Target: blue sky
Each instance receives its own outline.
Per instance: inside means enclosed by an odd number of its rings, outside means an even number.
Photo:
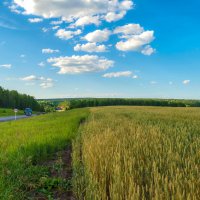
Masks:
[[[59,1],[47,0],[20,0],[8,1],[0,1],[0,86],[9,89],[15,89],[22,93],[26,93],[39,98],[88,97],[129,97],[162,98],[181,98],[200,99],[199,89],[200,85],[200,47],[200,28],[199,24],[200,14],[199,10],[200,4],[198,0],[189,1],[185,0],[181,1],[176,0],[170,1],[150,0],[115,0],[111,1],[105,0],[73,0],[63,0]]]

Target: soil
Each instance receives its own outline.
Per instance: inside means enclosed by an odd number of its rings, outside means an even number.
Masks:
[[[72,148],[73,147],[69,146],[64,150],[56,153],[51,159],[44,162],[41,165],[48,168],[49,170],[49,174],[48,178],[50,181],[53,180],[61,180],[62,182],[59,186],[57,185],[55,186],[51,184],[50,186],[51,186],[49,190],[47,191],[51,194],[48,195],[41,192],[34,192],[34,197],[30,199],[37,200],[50,200],[48,199],[55,200],[76,200],[74,197],[72,190],[71,182],[72,176],[72,159],[71,155],[72,151]],[[48,188],[48,185],[46,187]]]

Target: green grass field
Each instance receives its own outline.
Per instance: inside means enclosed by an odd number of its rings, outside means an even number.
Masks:
[[[0,108],[0,117],[14,116],[15,114],[13,110],[14,109],[8,109]],[[24,115],[24,112],[20,110],[17,114],[18,115]]]
[[[147,107],[105,107],[103,108],[95,108],[91,109],[91,114],[87,122],[82,128],[80,135],[76,139],[73,146],[74,188],[78,199],[95,200],[192,200],[198,200],[200,196],[200,108],[169,108]]]
[[[49,114],[31,118],[29,119],[10,122],[0,123],[0,194],[0,200],[12,200],[28,199],[26,195],[36,188],[38,183],[37,182],[39,178],[45,176],[46,170],[45,168],[36,164],[39,162],[44,161],[53,153],[65,148],[75,135],[79,127],[79,123],[87,117],[89,112],[87,109],[82,109],[76,110],[77,109],[66,112]]]

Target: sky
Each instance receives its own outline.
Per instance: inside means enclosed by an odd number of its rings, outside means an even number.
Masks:
[[[99,97],[148,98],[171,98],[200,99],[199,89],[200,85],[200,28],[199,24],[200,14],[199,10],[200,6],[200,0],[172,0],[166,1],[152,0],[47,0],[2,0],[0,4],[0,86],[6,89],[14,90],[31,95],[37,98]]]

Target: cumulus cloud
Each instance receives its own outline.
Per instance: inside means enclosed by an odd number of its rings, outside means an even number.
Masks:
[[[40,1],[36,0],[14,0],[13,6],[13,10],[18,10],[16,11],[20,12],[18,8],[20,7],[22,11],[22,14],[39,16],[45,18],[60,18],[60,17],[68,21],[76,20],[82,17],[87,16],[100,16],[108,21],[115,21],[122,18],[118,16],[116,15],[122,15],[123,18],[127,11],[133,8],[133,4],[132,0],[76,0],[71,1],[67,0],[61,0],[57,1],[53,0],[44,0]],[[116,17],[104,17],[108,14],[106,13],[114,13]]]
[[[127,12],[123,11],[119,13],[111,12],[107,13],[107,15],[105,17],[106,21],[109,22],[117,21],[123,18],[126,14],[126,13]]]
[[[129,77],[133,74],[132,73],[131,71],[120,71],[122,72],[117,72],[107,73],[102,76],[105,78],[112,78],[125,77]]]
[[[185,80],[182,82],[185,86],[186,85],[190,84],[191,81],[189,80]]]
[[[145,46],[142,50],[141,53],[148,56],[153,55],[151,54],[155,53],[156,50],[154,49],[149,45]]]
[[[79,35],[83,32],[79,29],[75,31],[69,31],[65,29],[59,29],[56,33],[55,35],[59,38],[64,40],[68,40],[72,38],[77,35]]]
[[[120,34],[122,35],[121,38],[129,38],[133,35],[137,35],[142,33],[143,31],[144,33],[144,28],[142,27],[138,24],[127,24],[129,25],[120,26],[116,28],[115,27],[114,34]]]
[[[59,53],[61,51],[52,49],[48,48],[45,48],[47,49],[42,49],[42,53],[45,54]]]
[[[49,88],[54,86],[54,82],[53,79],[49,78],[46,78],[42,76],[38,76],[40,77],[33,75],[29,75],[31,76],[28,76],[20,78],[20,80],[27,82],[28,82],[29,85],[30,85],[29,81],[30,82],[32,83],[30,84],[35,84],[36,81],[39,81],[40,82],[39,86],[40,84],[40,87],[45,88],[43,89]]]
[[[44,62],[40,62],[39,64],[38,62],[38,66],[43,67],[45,66],[45,63]]]
[[[96,30],[93,32],[88,33],[88,34],[83,38],[89,42],[93,42],[96,43],[100,42],[104,42],[108,40],[110,35],[111,35],[111,31],[110,31],[106,29],[102,30]]]
[[[86,16],[79,18],[74,24],[74,26],[83,26],[91,24],[94,24],[98,26],[99,24],[100,26],[101,21],[100,23],[100,19],[99,16]]]
[[[52,30],[56,30],[60,28],[60,26],[54,26],[53,25]]]
[[[124,40],[121,41],[116,44],[116,48],[121,51],[140,51],[144,46],[149,44],[150,43],[154,40],[154,31],[145,31],[141,33],[141,34],[129,36],[128,39]]]
[[[46,80],[46,81],[40,84],[40,86],[44,89],[50,88],[54,86],[54,83],[50,80]]]
[[[132,9],[133,5],[133,2],[128,0],[126,1],[121,1],[119,4],[119,8],[116,13],[116,9],[115,11],[108,12],[105,16],[105,20],[108,22],[118,21],[119,20],[123,18],[126,14],[128,10]]]
[[[43,19],[41,18],[31,18],[27,20],[31,23],[38,23],[43,21]]]
[[[79,51],[90,52],[90,53],[95,52],[105,52],[106,50],[106,46],[104,45],[98,45],[95,43],[85,43],[87,44],[84,44],[80,45],[82,44],[77,44],[74,48],[75,51]]]
[[[21,14],[22,13],[19,9],[19,6],[15,4],[13,4],[9,6],[9,8],[11,11],[12,12],[17,14]]]
[[[50,24],[53,25],[59,25],[63,23],[63,21],[61,20],[57,21],[51,21]]]
[[[23,80],[21,81],[31,81],[40,80],[40,78],[39,78],[34,75],[29,75],[31,76],[27,76],[19,79]]]
[[[139,24],[128,24],[126,25],[117,27],[113,32],[113,33],[118,35],[121,40],[116,44],[116,48],[121,51],[135,51],[140,52],[145,55],[151,56],[156,50],[152,48],[149,44],[155,39],[154,35],[154,31],[145,31],[143,27]]]
[[[45,34],[47,32],[51,29],[43,27],[42,30]]]
[[[70,57],[63,57],[49,58],[47,61],[50,63],[52,63],[52,66],[60,68],[59,69],[59,74],[77,74],[91,72],[95,72],[107,70],[109,68],[113,66],[114,62],[105,58],[103,58],[93,55],[91,55],[77,56],[74,55]]]
[[[138,75],[133,75],[132,78],[134,79],[138,79],[139,78]]]
[[[10,69],[12,66],[11,64],[3,64],[1,65],[0,66],[2,68]]]

